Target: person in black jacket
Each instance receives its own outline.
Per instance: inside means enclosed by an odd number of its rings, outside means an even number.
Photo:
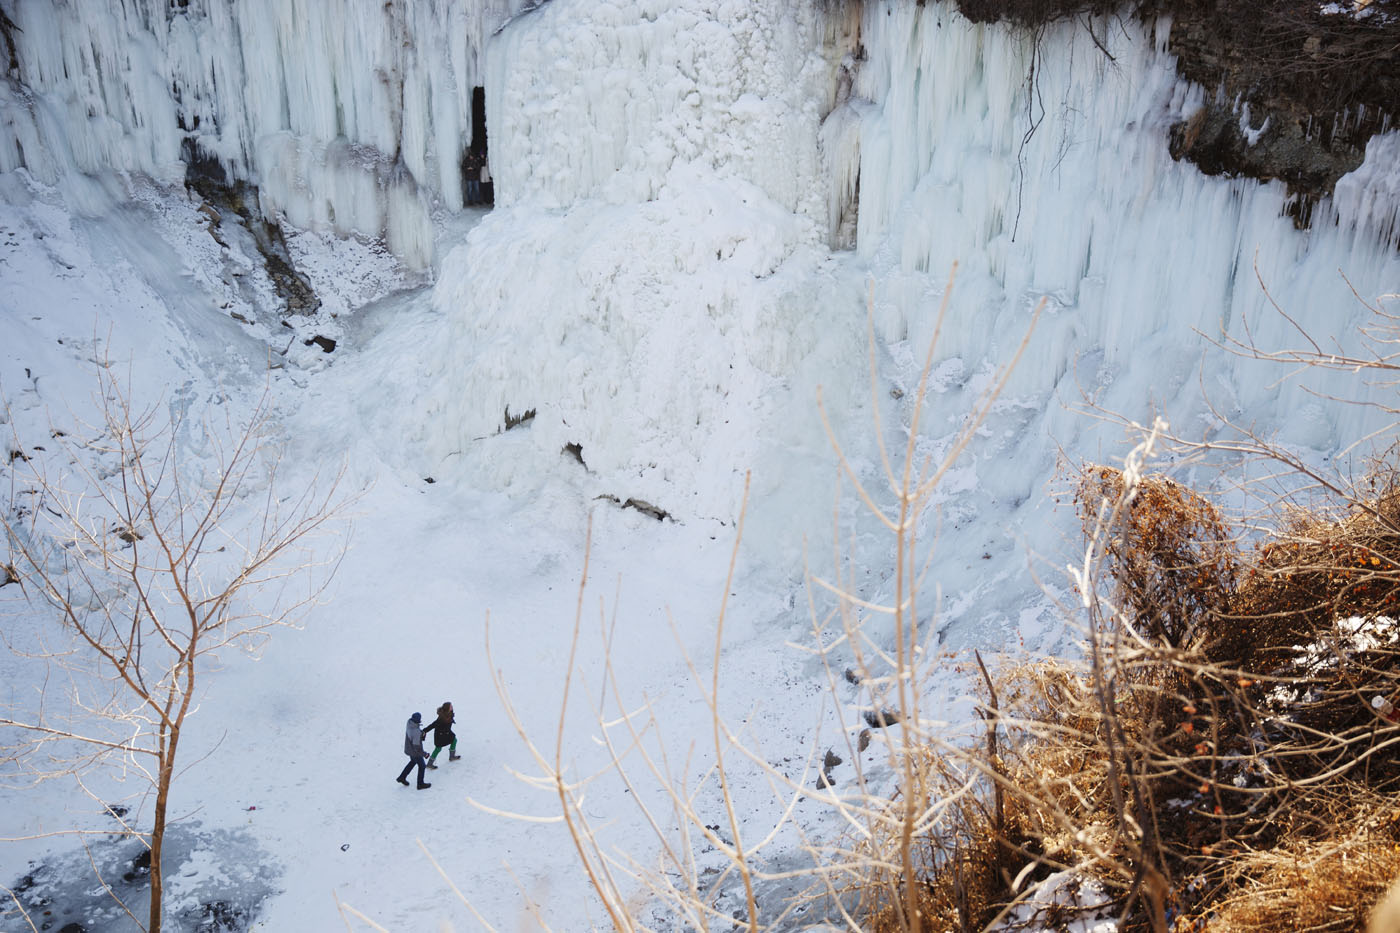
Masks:
[[[456,753],[457,738],[452,728],[456,718],[450,701],[446,701],[437,709],[437,718],[429,726],[424,728],[423,733],[424,738],[429,730],[433,731],[434,741],[434,749],[427,762],[427,768],[436,769],[435,759],[443,747],[449,747],[449,761],[459,760],[461,756]]]
[[[465,190],[465,202],[467,206],[476,206],[482,202],[480,175],[483,161],[481,153],[473,149],[469,149],[465,154],[461,163],[461,172]]]

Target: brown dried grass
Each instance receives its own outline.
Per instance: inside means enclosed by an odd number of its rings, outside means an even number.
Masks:
[[[1371,910],[1400,872],[1400,812],[1391,801],[1369,795],[1339,812],[1336,830],[1324,838],[1288,841],[1271,850],[1243,854],[1230,864],[1230,892],[1213,905],[1210,915],[1203,918],[1202,933],[1255,933],[1259,931],[1313,931],[1335,933],[1364,930]]]
[[[1097,534],[1108,613],[1123,626],[1100,633],[1097,650],[1111,679],[1111,705],[1090,664],[1050,661],[1009,667],[995,678],[996,754],[978,745],[928,767],[930,793],[977,768],[988,779],[956,809],[957,817],[928,839],[919,901],[937,930],[981,930],[1033,883],[1066,866],[1101,882],[1125,910],[1124,931],[1163,929],[1169,915],[1180,928],[1224,933],[1362,930],[1373,906],[1400,870],[1400,811],[1388,796],[1400,787],[1400,728],[1375,713],[1368,700],[1376,694],[1397,698],[1400,646],[1390,628],[1358,647],[1335,622],[1346,615],[1373,619],[1391,611],[1400,582],[1400,510],[1395,468],[1382,465],[1361,494],[1333,506],[1285,511],[1267,540],[1247,549],[1238,546],[1239,533],[1206,498],[1163,477],[1138,477],[1129,496],[1120,471],[1098,466],[1084,468],[1076,499],[1088,534]],[[1143,891],[1143,871],[1163,877],[1166,897],[1157,902]],[[1005,813],[994,816],[992,777],[1004,777]],[[1097,521],[1099,502],[1118,502],[1112,521]]]

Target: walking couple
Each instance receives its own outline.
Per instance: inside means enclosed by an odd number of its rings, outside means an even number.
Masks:
[[[417,766],[417,789],[427,789],[432,785],[424,780],[425,769],[436,769],[435,759],[444,746],[449,749],[448,761],[457,761],[461,757],[456,752],[457,739],[452,729],[455,717],[451,702],[445,702],[437,709],[437,718],[426,727],[421,724],[421,713],[415,711],[406,724],[404,751],[410,760],[396,780],[403,785],[408,786],[408,774]],[[425,758],[423,741],[430,729],[434,736],[434,749],[431,755]]]

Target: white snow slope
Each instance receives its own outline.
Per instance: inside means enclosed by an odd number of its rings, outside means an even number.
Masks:
[[[1367,301],[1392,308],[1399,285],[1400,133],[1378,138],[1305,232],[1292,227],[1281,185],[1206,177],[1166,154],[1166,130],[1214,92],[1181,83],[1156,34],[1127,19],[1095,29],[1112,60],[1080,26],[1048,29],[1029,88],[1030,38],[1007,28],[972,26],[943,2],[794,3],[789,0],[553,0],[549,3],[205,0],[82,4],[0,0],[18,30],[19,76],[0,81],[0,372],[14,450],[49,446],[49,423],[92,414],[93,357],[119,360],[137,398],[166,411],[243,415],[269,385],[290,488],[344,465],[353,527],[335,585],[301,630],[279,633],[255,661],[233,655],[204,681],[174,802],[182,821],[170,915],[186,926],[214,896],[255,905],[257,930],[394,929],[589,929],[606,924],[558,824],[515,821],[490,810],[550,815],[554,799],[514,776],[535,769],[491,685],[498,670],[528,730],[552,749],[591,520],[591,551],[575,700],[561,727],[570,773],[590,774],[605,761],[589,706],[603,685],[601,620],[608,626],[623,708],[652,700],[679,780],[692,787],[712,759],[707,711],[683,658],[709,670],[738,518],[746,520],[720,648],[722,711],[778,766],[798,777],[811,750],[844,749],[864,695],[789,645],[810,640],[802,559],[827,567],[836,515],[862,599],[888,600],[890,544],[839,487],[817,397],[858,474],[880,487],[872,415],[902,445],[918,370],[957,262],[918,452],[939,455],[1048,299],[1006,393],[920,522],[937,550],[921,606],[944,648],[1063,649],[1067,628],[1027,566],[1054,592],[1076,520],[1051,500],[1058,454],[1109,461],[1123,452],[1121,432],[1082,413],[1083,395],[1134,420],[1161,414],[1186,435],[1225,430],[1224,417],[1273,435],[1311,461],[1346,463],[1384,422],[1372,409],[1325,401],[1368,391],[1344,374],[1311,380],[1312,393],[1212,344],[1221,330],[1276,348],[1300,342],[1258,281],[1323,345],[1354,346]],[[45,864],[90,871],[72,828],[107,832],[112,820],[68,779],[31,784],[27,765],[0,764],[0,885]],[[180,187],[185,139],[260,190],[261,210],[287,225],[291,253],[324,302],[317,315],[279,321],[278,300],[250,238],[226,220],[218,236]],[[423,793],[394,785],[404,718],[453,700],[465,760],[440,766]],[[607,844],[649,861],[656,845],[632,798],[658,794],[604,777],[586,799]],[[495,209],[463,209],[458,160],[471,139],[470,89],[485,87]],[[803,801],[765,859],[790,865],[799,832],[825,839],[844,827],[816,796]],[[32,717],[46,666],[0,654],[0,703]],[[925,706],[952,724],[968,717],[968,693],[951,652]],[[739,807],[755,837],[782,815],[766,786],[738,764]],[[140,826],[151,805],[129,773],[88,775],[96,800],[126,802]],[[52,620],[5,586],[5,634],[23,647]],[[52,685],[44,713],[59,722],[73,707]],[[865,754],[877,784],[887,778],[878,742]],[[1208,484],[1214,473],[1182,464],[1181,479]],[[319,334],[339,341],[330,355],[306,341]],[[712,787],[698,803],[722,822]]]

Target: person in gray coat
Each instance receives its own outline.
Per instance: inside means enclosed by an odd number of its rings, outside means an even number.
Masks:
[[[398,783],[408,786],[408,774],[417,765],[417,789],[427,789],[432,785],[424,781],[426,760],[423,745],[424,730],[421,724],[421,713],[416,712],[407,720],[404,744],[404,753],[409,756],[409,761],[397,778]]]

